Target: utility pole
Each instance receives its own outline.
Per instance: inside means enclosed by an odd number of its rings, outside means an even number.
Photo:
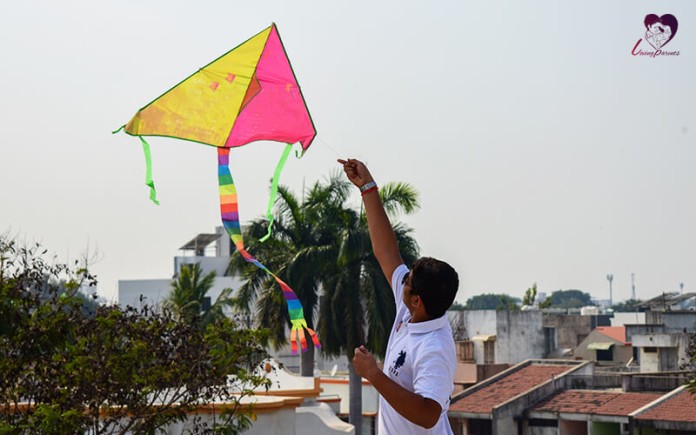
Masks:
[[[681,281],[679,285],[680,289],[680,294],[683,294],[684,283],[682,282]]]
[[[636,301],[635,284],[635,273],[631,273],[632,291],[632,300]]]
[[[611,308],[613,305],[612,283],[613,281],[613,274],[607,274],[606,277],[609,283],[609,307]]]

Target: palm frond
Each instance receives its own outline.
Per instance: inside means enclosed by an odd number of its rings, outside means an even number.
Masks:
[[[400,182],[392,183],[386,183],[380,190],[380,196],[386,212],[392,219],[397,217],[401,214],[411,214],[420,208],[418,197],[418,193],[414,187],[407,183]]]

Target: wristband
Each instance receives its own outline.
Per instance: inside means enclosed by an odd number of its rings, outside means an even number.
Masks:
[[[378,189],[376,185],[367,189],[362,192],[361,191],[361,196],[364,196],[369,193],[373,191],[377,191]]]
[[[360,190],[361,194],[365,194],[368,190],[369,191],[373,190],[377,188],[376,182],[372,181],[371,181],[360,187]]]

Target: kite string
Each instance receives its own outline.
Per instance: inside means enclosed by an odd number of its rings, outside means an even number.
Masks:
[[[320,137],[318,136],[315,138],[323,144],[337,156],[337,158],[345,158],[345,156],[343,156],[336,151],[336,150]]]

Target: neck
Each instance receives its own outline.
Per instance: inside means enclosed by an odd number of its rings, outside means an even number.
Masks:
[[[419,311],[413,311],[415,312],[411,312],[411,318],[409,322],[410,323],[418,323],[427,321],[431,320],[427,314],[427,313]]]

